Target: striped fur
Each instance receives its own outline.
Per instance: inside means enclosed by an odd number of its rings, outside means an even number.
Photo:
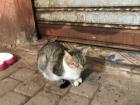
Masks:
[[[51,42],[45,45],[39,50],[38,55],[38,68],[40,72],[44,75],[44,77],[50,80],[56,81],[64,79],[67,80],[71,81],[75,81],[79,79],[82,71],[84,70],[84,66],[86,61],[85,57],[80,50],[77,50],[75,49],[68,52],[64,46],[56,42]]]

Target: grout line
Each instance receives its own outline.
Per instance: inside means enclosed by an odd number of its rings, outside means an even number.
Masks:
[[[98,85],[99,85],[97,89],[90,100],[88,105],[92,105],[91,104],[95,97],[98,92],[98,91],[101,86],[101,85],[97,80]]]

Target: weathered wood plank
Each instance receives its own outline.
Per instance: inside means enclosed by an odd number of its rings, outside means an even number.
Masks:
[[[114,24],[97,24],[93,23],[95,24],[91,23],[84,23],[70,22],[64,22],[60,21],[62,22],[56,21],[58,22],[54,21],[38,21],[39,24],[43,24],[54,25],[60,25],[73,26],[77,26],[77,27],[81,26],[85,26],[88,27],[86,26],[95,27],[106,28],[110,29],[114,28],[119,29],[127,29],[136,30],[140,30],[140,26],[138,25],[128,25]]]
[[[68,38],[73,39],[86,40],[93,42],[95,41],[103,43],[107,45],[110,43],[117,44],[125,45],[136,46],[140,48],[140,39],[139,34],[140,36],[140,30],[134,30],[118,29],[111,29],[103,28],[87,27],[79,27],[73,26],[57,25],[51,25],[43,24],[39,24],[39,31],[41,35],[51,36],[56,37],[64,37],[68,39]],[[96,46],[96,43],[95,44]]]
[[[34,9],[37,11],[43,11],[48,12],[52,12],[56,11],[54,12],[59,11],[57,12],[64,11],[80,11],[84,12],[82,11],[89,12],[97,12],[95,11],[100,12],[140,12],[140,7],[114,7],[116,8],[112,7],[105,7],[107,8],[99,7],[85,7],[87,8],[79,7],[66,7],[68,8],[64,7],[54,7],[56,8],[50,7],[38,7]]]
[[[131,25],[140,25],[140,12],[97,12],[99,11],[93,12],[86,12],[70,11],[59,11],[61,12],[57,11],[58,12],[53,11],[55,12],[38,12],[37,15],[37,19],[40,20],[50,21],[54,21],[58,22],[56,21],[69,22],[79,22],[86,23],[107,24],[114,24]]]
[[[93,41],[84,39],[83,41],[83,39],[79,39],[78,37],[78,39],[74,38],[69,38],[61,36],[47,36],[47,40],[55,40],[53,39],[60,41],[73,42],[78,43],[82,44],[80,43],[85,44],[94,45],[106,47],[116,48],[130,50],[136,51],[140,51],[140,47],[138,46],[130,45],[120,44],[122,43],[119,44],[115,43],[105,42],[95,41],[97,40]]]
[[[140,0],[35,0],[35,6],[38,7],[108,7],[112,6],[110,7],[115,6],[140,6]]]
[[[140,51],[140,38],[139,36],[140,32],[138,29],[140,29],[140,0],[34,0],[37,13],[37,18],[39,25],[39,31],[42,36],[44,35],[48,37],[55,37],[59,40],[74,42],[104,46],[110,47],[127,49]],[[138,30],[129,30],[131,29],[136,29]],[[100,28],[102,27],[108,27],[106,28]],[[128,29],[123,29],[126,28]]]

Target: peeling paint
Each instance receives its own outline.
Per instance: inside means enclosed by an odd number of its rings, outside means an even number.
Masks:
[[[122,29],[120,28],[125,29],[130,29],[139,30],[140,28],[140,26],[138,25],[132,26],[134,25],[121,25],[117,24],[119,25],[115,24],[103,24],[89,23],[84,23],[70,22],[64,22],[60,21],[62,22],[56,21],[58,22],[54,21],[39,21],[37,22],[41,24],[45,24],[54,25],[52,24],[59,25],[73,26],[86,26],[99,27],[112,28],[117,28],[118,30],[118,28]]]
[[[38,13],[38,20],[53,21],[57,21],[55,22],[59,21],[72,22],[94,23],[107,24],[114,24],[131,25],[140,25],[140,12],[113,12],[115,13],[111,12],[78,12],[72,11],[74,12],[50,12],[42,13]]]
[[[120,6],[140,6],[140,0],[35,0],[35,6],[38,7],[110,7],[115,6],[113,7]]]

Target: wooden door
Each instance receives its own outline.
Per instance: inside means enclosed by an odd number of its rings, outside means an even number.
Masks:
[[[84,43],[97,45],[111,47],[135,50],[139,51],[140,49],[140,35],[139,37],[140,31],[140,1],[138,0],[85,0],[52,0],[35,0],[36,13],[37,19],[39,26],[39,31],[41,35],[45,35],[49,37],[56,37],[60,40],[64,40],[74,42]]]

